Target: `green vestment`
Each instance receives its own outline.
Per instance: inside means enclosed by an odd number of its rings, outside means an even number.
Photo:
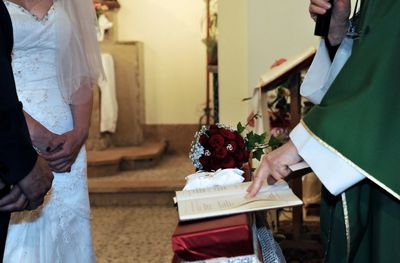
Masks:
[[[400,262],[400,115],[400,0],[367,0],[362,3],[360,14],[360,37],[354,42],[352,54],[325,96],[320,105],[316,106],[303,120],[303,124],[317,140],[329,148],[368,178],[352,187],[336,198],[324,190],[321,205],[321,219],[322,237],[327,249],[325,258],[327,262]]]

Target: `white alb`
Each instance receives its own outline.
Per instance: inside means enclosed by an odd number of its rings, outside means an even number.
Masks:
[[[330,193],[337,196],[350,187],[364,179],[366,177],[350,163],[341,157],[338,153],[327,147],[311,135],[301,122],[290,132],[290,138],[297,149],[299,154],[310,167]],[[347,61],[351,54],[353,39],[345,38],[337,51],[333,61],[330,60],[325,42],[321,40],[320,46],[310,68],[309,69],[300,90],[301,94],[306,97],[315,104],[320,104],[320,103],[336,77]]]

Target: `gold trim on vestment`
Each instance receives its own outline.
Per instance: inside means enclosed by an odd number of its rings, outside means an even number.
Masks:
[[[345,228],[347,244],[346,262],[349,262],[349,258],[351,249],[351,241],[350,228],[349,215],[348,211],[347,200],[345,192],[344,191],[341,195],[342,199],[342,203],[344,218]]]
[[[363,175],[367,177],[367,178],[375,183],[389,193],[399,200],[400,200],[400,195],[398,194],[390,188],[380,181],[358,166],[350,160],[347,158],[334,148],[321,139],[315,134],[311,131],[311,130],[305,123],[302,118],[300,122],[309,134],[321,144],[335,154],[344,161],[357,170]]]

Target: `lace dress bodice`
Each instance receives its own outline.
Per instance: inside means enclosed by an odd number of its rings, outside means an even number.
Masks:
[[[13,213],[7,239],[4,262],[35,262],[39,263],[68,262],[94,262],[94,257],[90,229],[90,213],[88,197],[86,171],[86,155],[83,147],[69,173],[55,173],[51,193],[47,195],[43,206],[33,211]],[[56,53],[56,19],[63,19],[64,28],[66,35],[71,28],[67,14],[60,8],[56,0],[43,19],[39,19],[19,5],[4,0],[12,19],[14,34],[14,47],[12,57],[12,63],[18,96],[23,105],[25,111],[51,131],[57,134],[61,134],[73,129],[73,120],[70,107],[64,100],[59,88],[57,76]]]
[[[57,3],[56,1],[42,19],[37,18],[28,11],[18,5],[11,2],[5,1],[7,7],[12,18],[14,33],[14,46],[12,58],[12,63],[18,95],[24,106],[25,111],[31,114],[35,119],[44,121],[42,123],[50,130],[56,133],[62,133],[73,128],[72,120],[69,107],[62,98],[57,79],[56,56],[56,40],[55,23],[56,19],[64,19],[66,35],[71,30],[68,18],[62,10],[56,9]]]
[[[13,67],[16,74],[17,85],[18,89],[25,89],[34,87],[36,82],[46,79],[52,81],[56,78],[55,71],[56,67],[55,62],[55,52],[56,38],[54,21],[55,19],[55,6],[51,7],[45,17],[40,21],[23,8],[11,2],[5,2],[12,17],[14,32]],[[68,22],[65,27],[68,28]],[[53,85],[48,85],[54,88]]]

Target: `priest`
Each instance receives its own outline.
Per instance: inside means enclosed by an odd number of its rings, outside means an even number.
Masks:
[[[290,141],[278,149],[264,156],[262,161],[254,176],[254,180],[248,191],[250,197],[256,195],[264,181],[272,183],[289,175],[289,166],[303,160],[307,162],[320,179],[324,186],[321,203],[321,235],[325,248],[325,262],[400,262],[400,154],[400,119],[397,115],[400,111],[400,48],[400,0],[361,0],[359,12],[356,4],[354,14],[350,20],[350,0],[333,0],[333,5],[326,0],[310,0],[310,12],[312,17],[324,14],[331,8],[332,14],[328,35],[323,40],[302,87],[302,94],[309,95],[310,99],[317,104],[291,132]]]

